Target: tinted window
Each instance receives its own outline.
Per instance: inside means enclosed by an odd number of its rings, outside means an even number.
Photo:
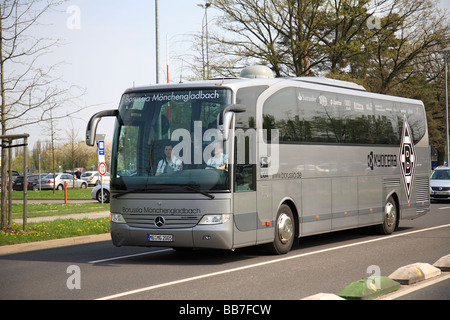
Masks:
[[[301,115],[297,103],[296,88],[287,88],[279,91],[270,97],[264,104],[263,117],[263,129],[265,129],[267,134],[267,140],[271,141],[271,129],[279,129],[279,142],[293,142],[306,141],[303,128],[304,118],[300,119]]]
[[[256,103],[258,98],[262,92],[268,88],[268,86],[258,86],[254,87],[242,88],[237,91],[236,98],[236,103],[239,104],[245,105],[246,109],[246,112],[240,113],[235,113],[236,123],[236,127],[244,129],[252,128],[256,128],[256,121],[255,123],[256,115]]]
[[[235,154],[235,163],[234,167],[235,173],[235,191],[241,191],[256,190],[256,175],[255,154],[256,150],[255,146],[256,140],[256,106],[257,100],[261,93],[269,87],[267,86],[258,86],[239,89],[236,95],[236,103],[245,105],[246,109],[246,112],[235,114],[236,121]]]
[[[267,130],[268,139],[270,142],[270,129],[279,129],[279,142],[284,143],[314,142],[329,143],[372,144],[400,145],[404,117],[406,116],[416,144],[424,136],[426,129],[426,122],[423,106],[416,104],[410,104],[350,95],[344,95],[328,92],[291,87],[280,90],[268,99],[264,104],[263,117],[263,128]]]

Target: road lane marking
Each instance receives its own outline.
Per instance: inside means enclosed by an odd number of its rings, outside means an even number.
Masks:
[[[378,238],[354,243],[331,248],[323,249],[306,253],[296,255],[253,264],[249,265],[225,270],[197,276],[173,281],[150,286],[138,289],[128,291],[96,299],[97,300],[109,300],[153,290],[156,289],[170,286],[193,281],[216,276],[235,272],[258,267],[280,262],[291,260],[303,257],[332,251],[347,248],[380,241],[413,234],[421,232],[424,232],[442,228],[450,227],[450,223],[445,225],[437,226],[419,230],[402,233]]]
[[[450,209],[450,207],[441,207],[439,208],[437,209],[439,210]]]
[[[123,259],[133,257],[144,255],[148,255],[158,253],[169,251],[173,251],[173,249],[165,249],[161,250],[153,251],[141,253],[129,255],[116,257],[98,260],[87,262],[90,264],[100,263],[110,261]]]

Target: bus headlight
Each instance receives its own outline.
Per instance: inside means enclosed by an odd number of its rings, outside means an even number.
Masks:
[[[200,224],[206,225],[221,224],[228,222],[231,218],[231,214],[211,214],[203,216],[199,223]]]
[[[126,222],[123,216],[122,215],[122,214],[115,213],[111,213],[111,221],[117,223],[125,224]]]

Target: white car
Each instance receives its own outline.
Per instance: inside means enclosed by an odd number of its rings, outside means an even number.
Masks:
[[[69,188],[81,188],[85,189],[88,185],[86,181],[77,178],[70,174],[66,173],[56,173],[56,178],[54,178],[53,174],[49,174],[40,179],[41,190],[48,189],[53,189],[54,184],[56,190],[64,190],[64,183],[67,182]]]
[[[81,175],[81,179],[86,181],[89,185],[99,185],[101,181],[100,178],[101,177],[98,171],[86,171]],[[103,177],[103,184],[109,183],[110,181],[110,175],[108,171]]]
[[[441,167],[443,166],[435,168],[430,178],[430,196],[431,200],[450,200],[450,167]]]
[[[91,192],[91,198],[96,200],[101,203],[102,202],[101,195],[101,185],[98,185],[94,187]],[[109,203],[110,201],[110,185],[108,184],[103,184],[103,203]]]

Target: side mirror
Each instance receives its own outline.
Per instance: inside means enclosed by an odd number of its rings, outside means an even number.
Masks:
[[[94,146],[95,142],[95,137],[98,124],[100,121],[102,117],[111,116],[117,117],[119,113],[120,112],[116,109],[117,110],[108,110],[99,112],[93,115],[89,121],[87,126],[86,133],[86,144],[89,146]]]
[[[232,117],[232,113],[241,113],[246,111],[246,107],[244,105],[236,104],[233,104],[226,106],[218,115],[217,123],[217,127],[221,133],[224,141],[228,140],[229,130],[231,125]]]

